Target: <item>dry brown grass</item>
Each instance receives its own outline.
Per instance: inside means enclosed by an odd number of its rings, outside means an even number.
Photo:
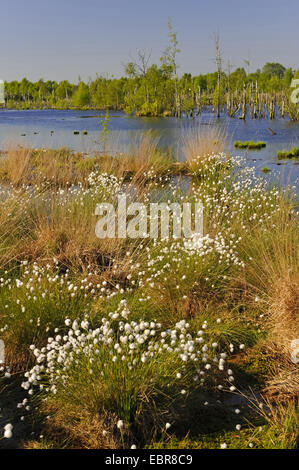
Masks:
[[[132,183],[138,186],[142,186],[147,182],[150,172],[158,177],[167,173],[174,168],[172,156],[164,152],[159,149],[159,139],[154,132],[149,130],[131,138],[131,142],[128,148],[125,152],[109,156],[107,155],[101,157],[100,164],[100,171],[106,173],[113,174],[122,179],[128,180],[132,180]]]
[[[277,251],[270,256],[270,242],[267,247],[260,245],[260,257],[259,264],[263,262],[263,273],[256,271],[256,277],[260,276],[260,283],[256,285],[258,293],[260,292],[265,302],[261,307],[266,309],[267,317],[267,328],[269,332],[269,339],[275,343],[285,353],[290,354],[292,341],[299,338],[299,282],[298,259],[298,237],[294,237],[290,245],[284,245],[283,240],[280,245],[276,244],[271,247]],[[288,257],[291,258],[289,263],[286,262]]]
[[[258,431],[258,434],[254,433],[251,438],[252,443],[256,442],[256,447],[259,448],[260,443],[258,438],[262,438],[263,446],[262,448],[271,449],[298,449],[299,438],[298,429],[299,419],[298,396],[293,398],[286,402],[274,400],[269,396],[263,396],[257,395],[250,390],[250,395],[242,393],[240,393],[247,401],[248,406],[258,415],[260,416],[265,424],[262,435]]]
[[[108,415],[104,417],[97,414],[93,415],[73,406],[64,406],[63,409],[53,405],[47,405],[43,411],[51,415],[50,425],[48,422],[43,432],[45,437],[45,441],[28,441],[24,443],[24,449],[61,448],[84,449],[117,449],[122,447],[120,433],[115,431],[117,418],[113,416]]]
[[[139,136],[132,142],[128,157],[127,158],[136,181],[141,181],[144,177],[144,175],[153,170],[155,175],[159,176],[167,172],[171,167],[173,163],[170,158],[165,157],[158,148],[159,142],[160,139],[151,131],[147,131]]]
[[[246,291],[256,305],[265,316],[264,328],[267,333],[266,345],[269,352],[270,359],[274,366],[266,388],[268,394],[285,398],[298,396],[299,392],[298,386],[299,378],[298,367],[291,363],[292,341],[299,339],[299,245],[298,218],[292,211],[292,202],[285,200],[283,196],[280,203],[280,212],[276,215],[275,226],[273,228],[273,218],[270,226],[265,225],[264,230],[258,228],[253,231],[247,249],[251,259],[247,264],[245,272],[246,282]],[[257,305],[254,301],[255,295],[261,298]]]
[[[279,322],[283,320],[285,316],[294,315],[298,315],[298,294],[299,264],[299,244],[298,217],[294,212],[293,207],[295,203],[292,199],[288,199],[282,194],[279,203],[279,211],[268,221],[265,220],[262,227],[260,223],[253,228],[244,241],[243,251],[244,249],[244,255],[248,260],[245,271],[247,290],[252,293],[253,299],[257,294],[261,297],[268,312],[275,317],[275,321]],[[265,213],[267,209],[265,206]]]
[[[48,200],[49,202],[43,206],[37,206],[34,216],[33,229],[31,238],[27,242],[27,257],[30,259],[36,259],[41,258],[45,260],[56,258],[59,264],[83,270],[89,265],[100,265],[104,267],[108,265],[123,251],[125,240],[116,238],[112,239],[101,239],[97,238],[95,232],[96,218],[94,214],[95,205],[85,204],[81,205],[73,201],[65,205],[58,204],[55,195],[51,195]]]
[[[1,155],[0,166],[0,175],[1,179],[7,182],[11,182],[13,185],[18,186],[24,184],[28,184],[31,170],[31,162],[33,151],[29,149],[21,147],[9,147],[6,153]]]
[[[159,139],[152,131],[147,131],[132,139],[130,147],[124,154],[101,155],[96,153],[87,157],[66,148],[54,149],[33,149],[21,147],[9,147],[7,151],[2,153],[0,161],[0,182],[11,183],[16,187],[24,185],[49,183],[56,187],[66,187],[72,184],[81,183],[86,186],[88,185],[87,177],[93,171],[98,170],[102,173],[112,174],[122,179],[133,178],[134,184],[143,184],[147,179],[150,171],[159,176],[168,172],[173,166],[172,157],[158,149]]]
[[[43,151],[42,149],[37,151],[33,149],[17,146],[19,147],[9,147],[6,153],[2,156],[0,166],[0,176],[1,180],[7,183],[11,183],[16,187],[23,185],[34,184],[38,184],[44,182],[45,180],[53,182],[53,184],[64,184],[68,181],[72,181],[73,166],[75,158],[71,151],[62,149],[56,151],[52,150]]]
[[[211,124],[207,126],[197,126],[187,131],[183,136],[183,150],[188,167],[192,166],[194,160],[198,157],[204,158],[209,155],[222,153],[226,153],[229,146],[229,138],[227,130],[225,127],[218,126]]]
[[[81,154],[66,148],[54,149],[31,149],[18,146],[16,147],[9,147],[7,151],[2,153],[0,161],[0,181],[7,183],[12,183],[15,187],[19,187],[23,185],[40,184],[47,182],[54,186],[65,187],[80,182],[84,182],[92,170],[100,166],[103,157],[96,156],[85,157]]]
[[[299,273],[295,273],[287,272],[285,277],[283,279],[279,279],[273,286],[272,292],[270,294],[272,300],[270,305],[269,320],[269,326],[271,330],[271,336],[276,344],[288,353],[291,353],[291,342],[296,339],[299,339]]]
[[[263,392],[270,400],[278,402],[285,402],[289,400],[298,399],[299,397],[299,375],[298,364],[293,364],[290,359],[290,355],[282,354],[280,347],[279,350],[274,342],[271,346],[268,343],[268,351],[271,347],[271,360],[275,367],[275,371],[272,376],[269,377]],[[276,355],[274,354],[276,350]]]
[[[299,397],[299,371],[298,364],[294,364],[291,360],[291,356],[293,352],[292,342],[295,340],[299,341],[299,276],[297,272],[295,276],[288,272],[285,278],[280,280],[273,286],[273,290],[269,293],[270,297],[270,305],[268,317],[267,327],[269,331],[267,347],[271,355],[271,360],[274,365],[274,370],[268,380],[265,390],[266,395],[273,400],[280,401],[285,401]]]
[[[132,253],[138,250],[138,245],[143,241],[139,239],[131,240],[116,237],[99,239],[95,233],[95,229],[97,218],[95,214],[95,202],[93,198],[87,198],[83,204],[72,198],[64,205],[58,204],[57,195],[52,192],[48,192],[47,197],[43,200],[36,199],[31,201],[30,218],[31,229],[26,238],[20,240],[20,245],[16,252],[22,253],[22,258],[19,254],[18,259],[27,259],[34,261],[52,261],[54,257],[60,266],[64,266],[73,270],[85,271],[88,266],[101,269],[104,280],[125,279],[129,269],[130,257],[124,255],[128,250]]]
[[[124,256],[129,243],[131,251],[136,244],[122,238],[102,239],[97,238],[95,231],[96,222],[95,209],[97,202],[93,196],[74,197],[69,194],[62,200],[55,190],[50,188],[31,197],[22,190],[14,192],[0,205],[0,261],[2,269],[9,263],[13,264],[22,260],[49,262],[56,258],[59,265],[81,271],[85,271],[88,265],[100,268],[113,278],[118,277],[122,278],[127,270],[128,257]],[[116,273],[112,273],[116,264],[118,268]]]
[[[76,165],[80,159],[79,157],[67,149],[60,149],[55,151],[51,150],[41,151],[36,153],[32,163],[33,165],[32,172],[38,180],[39,182],[43,182],[43,179],[50,182],[56,186],[64,186],[70,183],[77,183],[79,180]]]
[[[25,253],[24,244],[24,238],[26,238],[26,232],[27,228],[24,213],[24,207],[23,203],[24,199],[21,195],[19,198],[8,198],[0,202],[0,265],[3,270],[8,265],[19,259],[23,259]]]

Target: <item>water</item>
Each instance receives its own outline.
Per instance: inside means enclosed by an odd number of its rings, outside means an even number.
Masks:
[[[249,119],[245,121],[224,117],[217,121],[215,116],[208,112],[203,113],[199,118],[192,119],[160,118],[143,118],[129,117],[121,112],[110,112],[109,131],[109,141],[112,146],[113,150],[124,151],[132,140],[143,132],[150,129],[155,130],[160,139],[160,146],[165,147],[171,147],[175,149],[179,159],[184,159],[181,149],[182,135],[187,129],[199,123],[203,126],[212,125],[224,126],[229,136],[231,154],[244,156],[247,164],[256,168],[257,174],[264,166],[271,170],[267,177],[271,179],[278,173],[283,182],[289,181],[293,184],[299,177],[299,161],[277,161],[277,150],[289,149],[293,146],[299,147],[299,122],[291,122],[287,119],[279,119],[272,121],[266,119],[258,120]],[[2,109],[0,113],[0,148],[4,148],[10,145],[20,145],[37,148],[42,147],[50,148],[69,147],[79,152],[90,153],[99,148],[100,134],[100,121],[106,114],[102,111],[37,110],[19,111]],[[233,144],[234,140],[249,140],[256,141],[261,140],[267,142],[267,148],[257,151],[235,150]],[[268,129],[269,127],[277,134],[273,135]],[[79,135],[74,135],[75,130],[81,131]],[[88,131],[88,135],[81,134],[84,130]]]

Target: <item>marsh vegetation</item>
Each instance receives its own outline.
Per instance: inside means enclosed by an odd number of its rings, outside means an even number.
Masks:
[[[298,259],[298,202],[291,188],[269,185],[263,175],[259,177],[238,158],[229,156],[225,147],[226,137],[211,131],[211,135],[190,134],[183,143],[187,161],[179,164],[159,149],[154,135],[147,133],[130,152],[120,156],[98,155],[87,158],[68,149],[44,150],[10,147],[0,160],[1,200],[0,215],[0,335],[5,343],[5,364],[1,367],[0,388],[1,425],[6,436],[0,442],[0,446],[35,448],[128,448],[132,446],[156,448],[296,448],[298,405],[298,367],[292,360],[292,341],[298,337],[299,280]],[[149,205],[152,200],[168,203],[202,201],[204,208],[204,238],[178,239],[122,238],[100,239],[95,236],[95,207],[100,201],[115,204],[120,193],[125,193],[129,199]]]
[[[299,91],[292,89],[292,82],[299,78],[299,70],[287,69],[281,64],[267,62],[262,69],[250,73],[250,62],[245,60],[244,67],[239,67],[233,71],[230,61],[224,67],[219,35],[214,35],[216,72],[192,76],[190,73],[183,73],[179,77],[179,42],[170,20],[168,26],[168,43],[162,53],[159,64],[151,63],[151,52],[138,48],[134,57],[124,65],[124,77],[115,78],[103,75],[86,83],[79,79],[78,84],[73,84],[66,80],[59,82],[41,79],[33,83],[24,77],[21,81],[5,82],[6,98],[6,106],[10,109],[102,109],[123,110],[129,115],[135,114],[140,117],[164,117],[175,116],[180,118],[184,115],[193,118],[201,114],[209,106],[218,117],[224,113],[231,117],[244,120],[248,118],[255,119],[267,118],[272,120],[278,117],[287,117],[293,121],[299,120],[298,107],[295,102]],[[291,99],[295,95],[295,101]]]

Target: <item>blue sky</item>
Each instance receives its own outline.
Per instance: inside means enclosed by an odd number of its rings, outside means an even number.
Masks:
[[[31,80],[48,79],[77,81],[79,75],[86,80],[90,77],[95,77],[96,73],[120,76],[123,72],[123,64],[135,57],[137,48],[152,50],[152,60],[157,63],[168,41],[167,20],[170,15],[174,29],[178,34],[179,46],[181,50],[178,59],[180,66],[179,72],[203,73],[214,70],[214,55],[213,32],[219,31],[224,62],[230,61],[235,67],[244,65],[244,59],[250,59],[252,71],[261,66],[267,61],[276,61],[299,69],[299,0],[113,0],[10,0],[1,3],[0,48],[0,78],[7,80],[20,79],[25,76]]]

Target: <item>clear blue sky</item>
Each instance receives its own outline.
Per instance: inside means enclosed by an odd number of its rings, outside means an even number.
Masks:
[[[213,32],[219,31],[225,64],[229,58],[234,67],[244,66],[244,59],[250,59],[252,71],[261,66],[267,61],[276,61],[299,69],[299,0],[293,0],[27,0],[9,0],[0,2],[0,78],[7,80],[20,79],[25,76],[31,80],[45,79],[77,81],[79,75],[85,80],[98,74],[107,73],[111,75],[120,76],[123,72],[122,64],[129,61],[139,47],[152,51],[152,59],[158,64],[161,53],[167,44],[167,20],[170,15],[174,29],[177,33],[181,51],[179,55],[180,73],[189,72],[196,74],[214,70],[214,55]]]

